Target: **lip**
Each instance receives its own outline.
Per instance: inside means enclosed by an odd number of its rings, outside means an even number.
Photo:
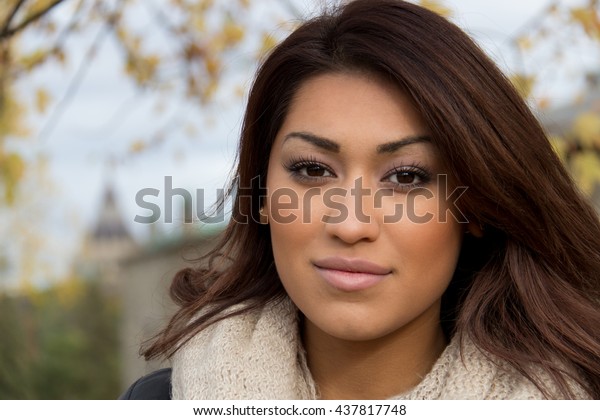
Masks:
[[[351,259],[339,257],[328,257],[313,262],[314,267],[321,277],[331,286],[339,290],[347,292],[351,292],[363,290],[374,286],[385,279],[387,275],[391,273],[391,269],[380,266],[370,261],[361,259]]]

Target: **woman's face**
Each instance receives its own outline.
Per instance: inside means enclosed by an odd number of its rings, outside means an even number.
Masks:
[[[267,197],[263,211],[268,217],[276,268],[287,293],[305,316],[307,323],[328,335],[345,340],[367,340],[379,338],[412,325],[439,328],[440,300],[450,281],[456,266],[464,228],[447,209],[446,197],[451,196],[452,188],[446,185],[442,162],[428,136],[428,129],[407,98],[394,86],[364,75],[332,73],[308,79],[298,91],[271,150],[267,178]]]

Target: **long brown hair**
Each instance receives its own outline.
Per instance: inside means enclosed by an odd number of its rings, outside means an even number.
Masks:
[[[429,127],[432,139],[457,183],[469,187],[461,202],[460,210],[485,228],[483,238],[465,237],[456,273],[443,299],[442,320],[447,335],[468,336],[481,350],[510,364],[537,385],[549,397],[553,396],[536,373],[541,370],[551,377],[563,397],[573,397],[568,381],[575,381],[594,398],[600,398],[600,226],[597,214],[581,195],[551,147],[540,125],[508,80],[467,35],[449,21],[419,6],[398,0],[358,0],[304,23],[271,52],[258,71],[249,96],[238,153],[238,163],[230,191],[233,198],[232,218],[219,244],[196,269],[184,269],[174,277],[170,295],[181,307],[164,330],[142,353],[147,358],[170,357],[184,342],[211,323],[223,318],[224,311],[237,303],[247,303],[237,314],[286,296],[274,267],[268,227],[258,222],[270,150],[296,91],[307,79],[328,72],[367,71],[392,81],[409,95]]]

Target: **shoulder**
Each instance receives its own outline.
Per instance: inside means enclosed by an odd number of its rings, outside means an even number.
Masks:
[[[139,379],[130,386],[119,398],[121,400],[166,400],[171,399],[171,368],[165,368],[153,372]]]
[[[453,379],[448,381],[446,391],[454,399],[460,398],[477,399],[525,400],[564,399],[557,385],[548,373],[536,366],[531,366],[529,372],[532,378],[544,389],[546,394],[530,379],[506,361],[485,353],[469,340],[464,340],[450,369]],[[582,389],[572,382],[568,381],[570,387],[576,398],[588,398]]]
[[[405,394],[397,397],[404,399],[449,399],[453,400],[476,399],[499,399],[503,400],[528,399],[545,399],[546,397],[538,387],[526,377],[506,362],[484,353],[472,342],[468,339],[461,340],[453,339],[432,369],[414,389]],[[539,369],[532,369],[535,377],[547,390],[553,399],[561,399],[560,393],[549,376]],[[586,398],[586,394],[573,385],[573,390],[577,398]]]

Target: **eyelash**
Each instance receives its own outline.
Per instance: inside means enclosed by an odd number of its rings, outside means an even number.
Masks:
[[[392,170],[387,172],[382,179],[382,181],[394,185],[394,189],[401,191],[407,191],[414,188],[421,187],[430,182],[431,178],[430,171],[418,162],[415,162],[409,165],[395,166]],[[307,157],[293,158],[290,161],[284,164],[285,169],[290,173],[292,177],[302,183],[322,183],[326,181],[326,178],[335,177],[334,171],[328,166],[311,156]],[[395,175],[400,175],[405,174],[414,176],[418,178],[418,182],[413,181],[412,183],[406,184],[390,181],[383,181]],[[311,176],[302,172],[312,167],[319,170],[325,170],[332,175],[316,176]]]
[[[399,189],[403,191],[407,191],[414,188],[422,187],[430,182],[431,178],[431,173],[424,166],[417,162],[415,162],[410,165],[395,166],[392,170],[385,174],[383,179],[389,178],[394,175],[406,174],[414,176],[420,180],[417,182],[413,181],[412,183],[408,184],[403,184],[396,182],[388,181],[396,186],[395,188]]]
[[[301,173],[302,171],[312,167],[316,168],[323,169],[334,175],[334,171],[329,167],[313,157],[302,157],[298,158],[293,158],[288,162],[284,164],[285,169],[290,173],[292,177],[301,182],[308,183],[320,183],[325,182],[323,178],[327,178],[332,176],[312,176]]]

